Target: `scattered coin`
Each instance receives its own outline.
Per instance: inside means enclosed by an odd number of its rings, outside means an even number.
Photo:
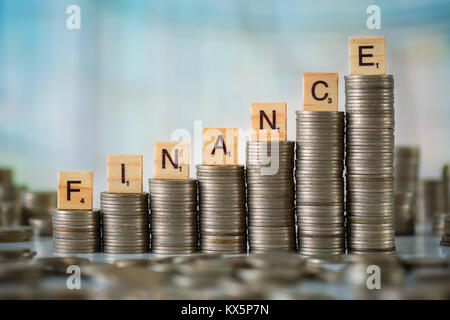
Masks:
[[[0,251],[0,264],[5,263],[18,262],[31,260],[36,254],[36,252],[32,251],[28,248],[20,247],[16,247],[18,248],[1,248]]]

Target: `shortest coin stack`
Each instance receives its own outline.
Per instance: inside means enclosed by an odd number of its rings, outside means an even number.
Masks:
[[[450,217],[446,217],[445,224],[445,232],[443,236],[442,235],[441,245],[446,246],[450,246]]]
[[[62,253],[88,253],[99,252],[101,248],[100,221],[100,210],[88,210],[84,211],[78,210],[62,210],[54,209],[53,214],[53,248],[55,252]]]
[[[151,216],[151,224],[152,238],[151,249],[153,253],[164,254],[190,254],[198,251],[197,183],[195,179],[175,180],[149,179],[150,202]]]
[[[118,254],[145,253],[149,251],[150,234],[149,227],[148,198],[148,193],[126,194],[121,194],[102,192],[101,197],[102,221],[103,251],[107,253]]]

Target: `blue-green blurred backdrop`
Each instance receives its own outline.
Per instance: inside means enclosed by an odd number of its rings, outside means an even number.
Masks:
[[[450,1],[440,0],[369,1],[363,0],[320,1],[270,0],[179,0],[173,1],[99,0],[0,0],[0,166],[12,166],[15,170],[15,181],[33,188],[55,188],[57,170],[94,170],[96,193],[106,188],[106,153],[144,154],[144,178],[152,176],[153,141],[169,139],[173,129],[184,128],[193,131],[195,120],[202,120],[205,127],[229,127],[248,128],[250,124],[250,102],[288,101],[288,138],[295,139],[295,110],[301,105],[301,72],[340,72],[340,109],[343,110],[343,75],[348,74],[348,36],[386,35],[387,71],[396,77],[396,143],[420,145],[422,153],[421,177],[438,177],[443,162],[450,160],[450,119],[449,96],[450,80]],[[372,4],[381,6],[382,30],[368,30],[366,8]],[[67,30],[67,7],[73,3],[81,8],[81,30]]]

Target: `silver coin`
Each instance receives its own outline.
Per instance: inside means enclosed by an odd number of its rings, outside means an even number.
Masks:
[[[100,252],[101,250],[101,246],[99,245],[92,245],[90,246],[79,247],[65,246],[54,246],[52,247],[54,252],[63,253],[81,253],[79,254],[85,253],[89,253]]]
[[[101,195],[100,193],[101,198],[125,199],[128,198],[146,198],[148,197],[148,193],[147,192],[137,193],[117,193],[101,192]]]
[[[139,223],[144,223],[148,221],[149,219],[149,215],[147,214],[141,215],[143,214],[139,215],[107,215],[103,216],[103,220],[102,218],[103,223],[113,223],[111,224],[125,222]]]
[[[245,228],[245,220],[238,221],[228,220],[224,220],[226,219],[222,220],[217,220],[213,222],[209,222],[204,220],[200,221],[200,230],[205,231],[210,230],[208,229],[215,230],[221,229],[230,230],[241,230]]]
[[[173,186],[177,187],[186,186],[195,186],[195,185],[197,181],[194,179],[189,178],[191,179],[149,179],[148,181],[150,186]]]
[[[78,253],[76,254],[89,253],[93,253],[100,252],[100,248],[93,248],[81,249],[63,248],[53,248],[53,251],[57,253],[67,254]]]
[[[108,254],[136,254],[149,252],[149,249],[145,248],[115,248],[105,247],[107,248],[103,248],[103,251]]]

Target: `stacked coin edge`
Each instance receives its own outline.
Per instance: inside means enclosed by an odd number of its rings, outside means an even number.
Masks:
[[[199,200],[199,220],[200,242],[200,252],[205,253],[240,254],[247,252],[247,229],[246,220],[247,216],[245,188],[245,175],[244,166],[240,165],[217,166],[209,165],[197,165],[198,194]]]
[[[344,116],[343,112],[301,111],[296,111],[296,134],[297,138],[296,159],[296,192],[298,235],[299,254],[306,256],[341,255],[345,253],[344,202]]]
[[[159,179],[149,179],[149,191],[150,199],[149,203],[151,213],[150,217],[151,221],[151,249],[152,253],[161,254],[190,254],[198,252],[198,219],[197,196],[197,181],[194,179],[169,179],[165,180]]]
[[[59,253],[93,253],[101,251],[101,232],[100,227],[101,215],[100,210],[62,210],[54,209],[52,218],[53,226],[53,251]]]
[[[248,217],[248,233],[249,249],[251,253],[280,252],[296,251],[295,208],[295,186],[293,173],[294,167],[294,157],[295,141],[248,141],[246,149],[246,173]]]
[[[394,183],[394,132],[395,128],[394,111],[394,83],[392,75],[351,75],[345,76],[346,142],[346,180],[347,246],[350,252],[360,253],[369,252],[395,252]]]
[[[136,193],[114,193],[102,192],[100,197],[102,214],[102,226],[103,252],[117,254],[134,253],[136,254],[149,252],[150,238],[148,200],[148,192]]]

